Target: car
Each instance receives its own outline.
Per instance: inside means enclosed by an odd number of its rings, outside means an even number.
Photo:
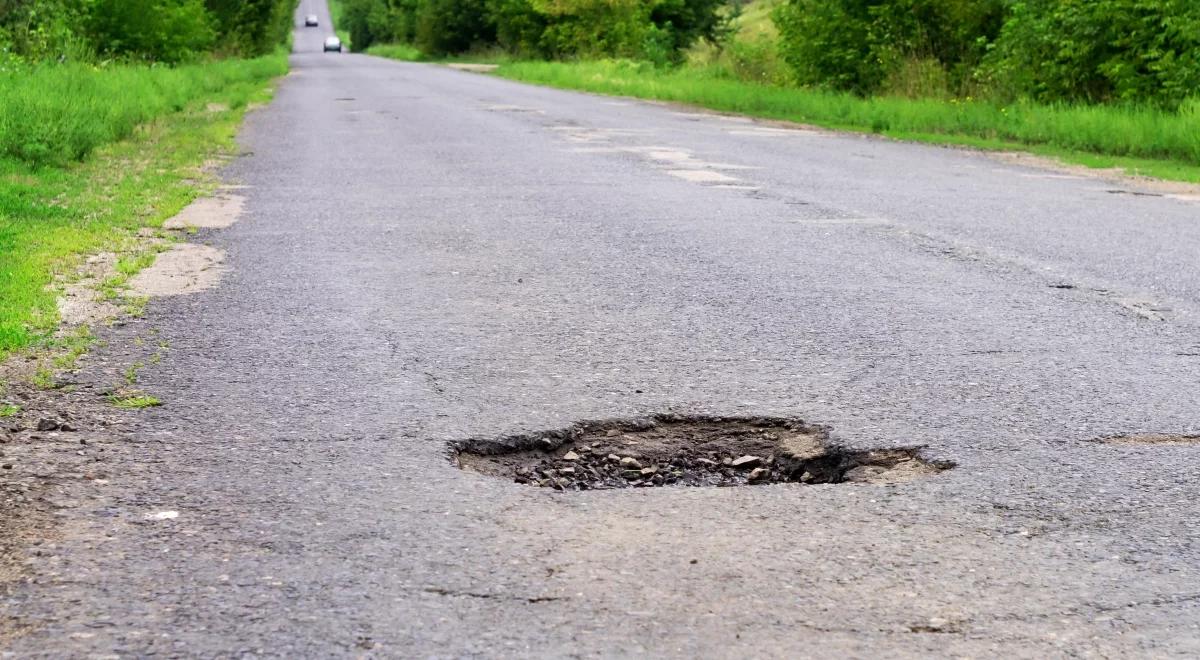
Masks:
[[[335,36],[331,36],[325,39],[323,48],[324,52],[328,52],[333,51],[338,52],[342,52],[342,44],[339,38]]]
[[[316,27],[320,24],[317,16],[311,14],[306,16],[304,23],[305,27]]]

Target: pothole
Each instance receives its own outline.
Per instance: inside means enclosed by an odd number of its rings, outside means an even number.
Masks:
[[[934,475],[954,466],[951,462],[926,460],[919,455],[919,446],[852,451],[830,443],[827,429],[792,419],[757,417],[695,417],[660,415],[644,419],[583,422],[567,428],[491,439],[474,439],[452,444],[455,463],[461,468],[533,486],[567,490],[583,490],[670,486],[699,486],[722,487],[779,483],[825,484],[849,482],[886,484],[899,483]]]
[[[1128,434],[1104,437],[1097,440],[1103,444],[1120,445],[1200,445],[1200,435],[1194,434],[1141,433],[1139,434]]]

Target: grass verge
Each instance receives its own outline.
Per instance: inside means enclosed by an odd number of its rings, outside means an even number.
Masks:
[[[211,176],[205,166],[218,154],[232,149],[234,135],[248,104],[269,98],[268,81],[286,72],[286,57],[282,54],[254,60],[232,60],[172,69],[148,67],[45,67],[28,79],[8,78],[0,83],[0,101],[19,97],[23,111],[36,113],[44,123],[22,148],[0,148],[0,334],[0,360],[13,351],[49,341],[58,321],[57,287],[78,271],[83,255],[109,250],[127,255],[118,270],[124,278],[148,262],[139,250],[138,229],[159,226],[199,194]],[[14,108],[4,106],[0,131],[0,145],[17,144],[13,132],[34,121],[30,118],[12,119]]]
[[[865,99],[846,94],[759,84],[731,79],[710,68],[691,67],[663,70],[647,64],[624,61],[598,61],[590,62],[503,62],[495,74],[516,80],[563,88],[697,105],[714,110],[933,143],[961,145],[991,150],[1021,150],[1098,168],[1120,167],[1131,173],[1181,181],[1200,182],[1200,100],[1174,115],[1151,109],[1100,106],[1049,106],[1024,103],[1005,106],[973,101],[962,102],[881,97]],[[387,51],[374,48],[369,52],[387,56]]]

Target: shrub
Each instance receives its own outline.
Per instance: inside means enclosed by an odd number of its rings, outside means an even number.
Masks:
[[[1175,107],[1200,88],[1200,4],[1192,0],[1019,0],[1013,4],[1012,12],[979,75],[1007,96],[1026,96],[1043,101],[1106,101],[1147,102],[1165,107]]]
[[[148,5],[144,0],[93,0],[85,25],[88,35],[98,51],[106,55],[129,56],[164,62],[179,62],[193,59],[211,48],[216,38],[211,15],[207,12],[202,0],[155,0]]]
[[[779,29],[781,54],[801,83],[863,94],[886,90],[888,81],[909,80],[916,71],[926,83],[938,77],[956,89],[967,82],[986,52],[986,47],[1001,30],[1004,9],[1003,0],[789,0],[776,10],[774,18]],[[932,71],[931,64],[942,69],[941,73]]]

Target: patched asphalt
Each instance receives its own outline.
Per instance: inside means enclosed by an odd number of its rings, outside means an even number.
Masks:
[[[171,344],[164,360],[143,369],[140,384],[166,405],[145,412],[99,502],[61,510],[60,538],[32,568],[36,578],[6,603],[35,627],[10,652],[22,656],[547,656],[798,657],[831,656],[1195,657],[1200,654],[1200,444],[1101,444],[1102,437],[1200,433],[1200,204],[1185,198],[1109,193],[1141,187],[1019,165],[971,152],[752,122],[655,104],[539,88],[440,66],[319,52],[329,16],[317,0],[303,0],[298,15],[320,13],[324,28],[298,29],[292,71],[269,106],[250,114],[240,139],[245,152],[223,174],[246,197],[240,222],[193,237],[228,253],[220,287],[151,303],[144,323]],[[831,428],[831,440],[851,449],[923,446],[926,459],[956,462],[956,469],[903,484],[781,484],[727,488],[655,488],[559,493],[457,469],[449,459],[448,442],[659,413],[791,417]]]

